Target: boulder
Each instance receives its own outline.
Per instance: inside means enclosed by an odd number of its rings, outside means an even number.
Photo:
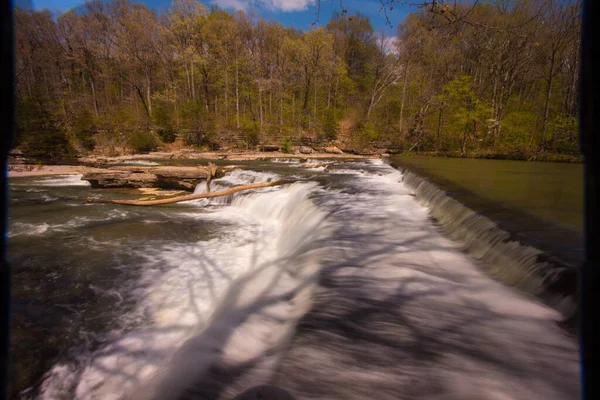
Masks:
[[[158,179],[154,174],[125,171],[103,170],[105,171],[98,172],[98,171],[85,173],[81,179],[90,182],[92,188],[130,188],[157,187]]]
[[[276,152],[280,150],[280,146],[274,145],[265,145],[261,146],[261,151],[266,152]]]
[[[343,154],[343,151],[338,148],[339,147],[333,146],[329,146],[324,149],[325,152],[331,154]]]
[[[88,171],[83,175],[82,180],[87,180],[93,188],[157,188],[169,190],[180,190],[193,191],[199,183],[206,180],[208,175],[208,170],[204,167],[172,167],[168,166],[154,167],[126,166],[112,167],[108,169],[96,169]],[[214,177],[219,177],[223,175],[223,169],[219,169]]]
[[[153,168],[149,171],[157,176],[157,186],[163,189],[186,190],[193,191],[200,182],[206,180],[208,175],[206,169],[193,168],[169,167],[167,168]]]
[[[316,151],[312,148],[308,146],[299,146],[298,148],[298,152],[301,154],[311,154],[315,152]]]

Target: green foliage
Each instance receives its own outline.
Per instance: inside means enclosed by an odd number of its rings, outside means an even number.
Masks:
[[[76,152],[70,142],[66,133],[52,117],[52,115],[38,105],[31,99],[27,98],[17,102],[16,109],[16,145],[20,146],[24,153],[33,157],[53,162],[73,160],[76,156]]]
[[[342,136],[340,127],[367,116],[369,121],[360,122],[350,138],[358,146],[378,144],[413,150],[527,152],[545,149],[569,153],[577,151],[577,50],[580,10],[578,2],[549,2],[540,15],[539,1],[520,1],[518,7],[496,7],[495,2],[457,3],[454,12],[469,18],[446,21],[443,7],[415,9],[399,24],[394,43],[378,36],[366,15],[336,12],[324,27],[304,31],[201,5],[198,1],[176,0],[162,15],[134,2],[119,2],[107,7],[89,7],[79,13],[66,13],[55,19],[47,12],[15,10],[15,64],[22,67],[16,79],[18,97],[16,146],[40,130],[40,125],[71,129],[68,136],[84,149],[117,153],[131,138],[142,149],[154,148],[149,137],[137,138],[129,132],[156,132],[156,141],[172,142],[179,136],[189,145],[216,149],[220,133],[240,128],[235,140],[248,146],[278,141],[286,135],[302,134],[324,142]],[[550,95],[547,89],[549,75],[552,79]]]
[[[175,131],[173,121],[172,113],[169,106],[161,102],[157,102],[153,114],[154,123],[156,126],[156,131],[162,142],[167,143],[173,143],[177,137]]]
[[[552,134],[551,143],[554,151],[569,153],[578,153],[579,150],[578,145],[579,129],[577,117],[572,117],[562,114],[560,114],[553,119],[549,124],[550,132]]]
[[[283,143],[281,147],[281,151],[284,153],[291,153],[292,151],[293,144],[290,138],[289,137],[285,137]]]
[[[532,134],[535,130],[536,117],[533,113],[526,111],[515,111],[506,115],[503,119],[501,123],[504,130],[503,132],[501,144],[507,147],[517,148],[527,146]]]
[[[181,103],[179,111],[180,117],[180,124],[181,128],[186,129],[192,129],[196,128],[205,116],[205,110],[199,102],[195,101],[186,101]]]
[[[136,131],[129,135],[129,147],[136,153],[145,153],[157,150],[158,146],[158,142],[155,136],[148,132],[142,131]]]
[[[75,159],[76,153],[69,140],[65,132],[61,129],[52,121],[48,121],[38,125],[35,133],[27,135],[21,146],[25,154],[38,158],[55,162]]]
[[[446,124],[453,136],[453,141],[455,145],[460,147],[461,151],[465,151],[468,143],[474,143],[478,135],[477,129],[482,126],[491,113],[490,109],[486,104],[479,100],[471,85],[471,77],[467,75],[458,75],[456,78],[444,85],[441,92],[437,97],[437,101],[441,104],[441,108],[445,110],[444,117]]]
[[[75,137],[83,148],[89,151],[93,151],[96,145],[93,135],[92,131],[94,127],[94,119],[91,113],[86,109],[76,120],[73,129]]]
[[[356,126],[355,135],[356,141],[362,146],[369,146],[373,141],[377,139],[379,135],[377,130],[375,126],[372,122],[368,121],[360,121]]]
[[[240,126],[241,130],[245,136],[247,145],[251,147],[255,146],[259,144],[260,132],[260,128],[257,122],[251,119],[247,118],[240,118]]]
[[[212,118],[207,118],[198,121],[196,127],[185,131],[183,138],[184,144],[195,146],[207,146],[213,149],[218,148],[216,144],[217,131],[216,130],[216,121]]]
[[[49,120],[50,116],[46,112],[41,109],[40,104],[30,97],[23,97],[17,99],[15,110],[15,134],[13,140],[13,147],[19,146],[27,136],[31,135],[40,125]]]
[[[335,110],[331,109],[326,111],[321,123],[322,125],[322,133],[323,139],[328,140],[333,140],[337,139],[339,132],[339,124],[336,119],[335,114]]]
[[[175,132],[173,127],[158,127],[157,129],[157,133],[163,143],[172,143],[176,140],[177,136]]]

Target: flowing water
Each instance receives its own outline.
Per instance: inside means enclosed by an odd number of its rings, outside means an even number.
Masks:
[[[268,382],[284,387],[299,398],[461,398],[520,398],[561,399],[578,397],[577,342],[556,324],[562,318],[559,312],[486,276],[482,263],[464,252],[464,247],[450,239],[403,180],[403,174],[380,161],[325,161],[328,167],[301,168],[298,161],[283,159],[242,164],[211,184],[214,191],[234,185],[285,178],[299,179],[294,184],[230,196],[148,208],[82,203],[84,197],[109,198],[137,198],[139,193],[132,190],[92,190],[76,176],[22,178],[10,180],[9,259],[14,267],[13,370],[13,397],[49,399],[138,399],[229,398],[251,386]],[[201,183],[195,192],[206,190]]]

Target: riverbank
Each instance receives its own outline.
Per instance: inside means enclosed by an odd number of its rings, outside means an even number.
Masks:
[[[360,159],[379,158],[379,155],[361,155],[341,153],[328,153],[292,154],[280,152],[237,152],[233,153],[215,152],[196,152],[192,150],[182,150],[174,152],[155,152],[144,154],[138,154],[115,156],[94,155],[81,157],[77,161],[82,165],[54,165],[32,164],[19,164],[13,163],[8,166],[8,178],[52,175],[71,175],[84,174],[90,171],[90,167],[100,168],[107,167],[127,161],[155,160],[194,159],[209,161],[223,160],[228,161],[249,161],[264,160],[276,158],[295,159],[301,160],[308,159]]]
[[[54,165],[50,166],[40,165],[12,165],[8,167],[8,177],[10,178],[51,175],[75,175],[82,174],[85,167],[68,165]]]
[[[452,158],[484,159],[495,160],[527,161],[548,162],[573,163],[583,163],[584,159],[582,155],[578,155],[555,153],[530,153],[518,152],[506,153],[484,152],[468,152],[462,153],[459,151],[431,151],[427,152],[415,152],[397,153],[407,156],[420,156],[429,157]]]
[[[176,159],[228,160],[231,161],[252,161],[264,159],[278,158],[301,159],[312,158],[310,159],[341,158],[356,159],[375,158],[379,158],[379,154],[369,155],[361,155],[339,152],[288,153],[280,152],[261,152],[257,151],[243,152],[198,152],[188,149],[172,152],[153,152],[145,154],[138,154],[114,156],[107,156],[95,155],[78,158],[82,164],[100,162],[112,163],[113,162],[121,162],[127,160],[139,160]]]

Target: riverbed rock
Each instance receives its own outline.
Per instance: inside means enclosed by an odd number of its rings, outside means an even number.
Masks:
[[[311,154],[315,152],[316,151],[312,148],[308,146],[297,146],[295,147],[294,148],[294,153],[305,154]]]
[[[156,175],[147,173],[127,171],[104,170],[102,171],[88,172],[83,175],[81,179],[89,182],[92,188],[133,188],[154,187],[158,187],[157,184],[158,181]]]
[[[266,152],[275,152],[280,151],[280,146],[276,145],[265,145],[261,146],[261,151]]]
[[[329,146],[324,149],[325,152],[331,154],[343,154],[343,151],[338,148],[339,147],[333,146]]]
[[[106,169],[95,169],[88,171],[83,175],[82,180],[86,180],[91,183],[92,188],[157,188],[169,190],[180,190],[193,191],[199,183],[206,180],[208,175],[208,170],[204,167],[173,167],[169,166],[153,167],[127,166],[120,166]],[[219,169],[215,176],[217,178],[222,176],[225,169]]]

